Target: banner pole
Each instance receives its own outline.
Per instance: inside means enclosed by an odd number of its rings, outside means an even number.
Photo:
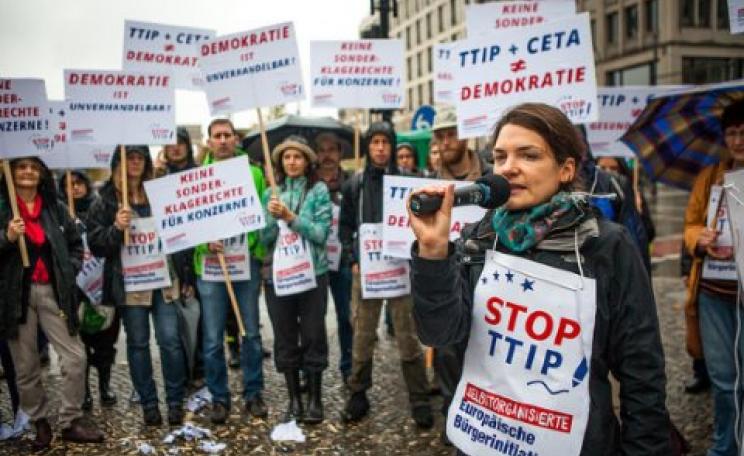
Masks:
[[[245,337],[246,334],[237,300],[234,291],[225,258],[224,253],[221,252],[217,254],[221,269],[225,280],[225,284],[230,300],[232,308],[236,318],[241,337]]]
[[[65,173],[68,209],[70,216],[73,220],[76,218],[76,214],[75,210],[73,192],[72,176],[71,172],[68,168]]]
[[[277,191],[275,178],[273,170],[273,165],[271,159],[268,141],[260,107],[257,110],[260,134],[264,159],[266,172],[270,187],[271,187],[273,196],[277,196]]]
[[[17,201],[16,193],[9,160],[3,160],[3,170],[9,195],[10,203],[14,219],[20,217]],[[21,256],[23,266],[26,268],[30,267],[30,263],[24,235],[18,237],[18,244]]]
[[[120,171],[122,199],[122,208],[129,208],[128,192],[128,188],[126,150],[124,145],[120,143],[119,147],[120,157]],[[127,227],[124,231],[124,245],[127,246],[129,245],[129,228]]]

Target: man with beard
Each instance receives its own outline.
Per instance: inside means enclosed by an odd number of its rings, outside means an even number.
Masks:
[[[441,163],[437,177],[442,179],[474,181],[490,170],[482,160],[479,154],[467,148],[467,141],[459,138],[457,130],[457,119],[454,109],[446,108],[437,114],[432,131],[435,140],[438,145],[441,158]]]

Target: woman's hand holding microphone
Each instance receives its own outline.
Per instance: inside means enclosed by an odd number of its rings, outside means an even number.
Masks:
[[[407,207],[411,226],[418,241],[419,247],[419,257],[434,260],[444,259],[448,256],[449,235],[451,224],[451,216],[454,199],[454,185],[450,184],[446,186],[429,186],[414,191],[409,197]],[[415,215],[410,208],[411,197],[418,194],[423,194],[431,196],[439,196],[443,198],[441,206],[437,211],[429,214]]]

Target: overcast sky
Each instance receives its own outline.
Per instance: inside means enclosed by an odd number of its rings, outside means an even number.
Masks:
[[[45,79],[48,99],[60,99],[64,98],[63,69],[121,69],[124,19],[214,29],[220,35],[243,31],[286,21],[294,22],[306,85],[304,93],[308,93],[309,45],[310,40],[357,39],[359,23],[369,12],[369,0],[101,0],[0,0],[0,77],[40,77]],[[204,94],[177,90],[177,123],[209,123],[209,114]],[[327,110],[312,110],[306,102],[299,106],[303,114],[326,115],[335,112]],[[255,117],[244,112],[234,117],[238,127],[245,126]],[[298,107],[294,103],[287,108],[294,113]]]

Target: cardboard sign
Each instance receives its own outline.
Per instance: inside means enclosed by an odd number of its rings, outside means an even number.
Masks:
[[[170,73],[173,79],[173,86],[180,89],[200,90],[203,83],[201,73],[198,67],[199,43],[215,38],[216,32],[212,30],[127,20],[124,26],[124,35],[122,61],[122,68],[126,70],[132,70],[166,74]]]
[[[724,179],[726,187],[726,201],[730,222],[731,234],[733,243],[735,264],[738,272],[738,278],[740,282],[740,286],[744,287],[744,170],[726,173]]]
[[[482,273],[475,288],[470,332],[462,374],[447,415],[446,435],[460,451],[473,455],[501,455],[506,454],[579,456],[589,416],[590,395],[589,388],[596,306],[596,281],[591,279],[525,259],[488,250]]]
[[[126,292],[137,292],[165,288],[171,286],[169,271],[166,256],[162,248],[162,244],[155,228],[155,219],[151,217],[133,219],[130,226],[129,235],[129,245],[121,245],[121,257],[125,288]]]
[[[470,181],[454,181],[385,175],[383,179],[383,226],[382,230],[383,242],[383,254],[392,257],[410,259],[410,250],[415,237],[411,228],[406,205],[408,197],[413,190],[430,185],[443,186],[453,184],[458,188],[472,184]],[[450,232],[450,240],[460,238],[460,233],[465,224],[477,222],[484,216],[486,210],[478,206],[462,206],[453,208]]]
[[[728,0],[730,28],[732,34],[744,33],[744,0]]]
[[[384,39],[375,40],[343,41],[314,41],[310,43],[311,65],[311,98],[313,107],[398,109],[403,107],[405,86],[400,82],[405,81],[404,70],[404,48],[402,40]]]
[[[442,43],[440,44],[435,44],[432,52],[434,75],[433,74],[434,100],[435,103],[453,105],[455,101],[456,94],[454,93],[453,86],[452,51],[455,45],[454,43]]]
[[[461,139],[488,135],[493,126],[505,110],[514,105],[530,101],[547,103],[562,110],[573,123],[584,123],[594,121],[598,116],[594,61],[589,21],[587,13],[532,27],[490,33],[458,42],[453,51],[454,83],[458,121],[458,135]]]
[[[466,26],[468,37],[473,37],[479,34],[510,29],[530,27],[540,25],[557,18],[574,15],[576,11],[575,0],[534,0],[532,1],[502,1],[467,5],[465,10],[466,20]]]
[[[48,118],[46,90],[44,81],[40,79],[6,79],[0,78],[0,158],[12,158],[26,156],[37,156],[50,151],[53,145],[50,135],[50,122]]]
[[[710,225],[716,219],[716,230],[719,234],[712,248],[721,259],[714,258],[707,254],[703,260],[702,278],[716,280],[737,280],[737,275],[736,264],[734,260],[734,242],[731,229],[731,219],[728,213],[728,192],[724,192],[721,186],[715,185],[711,187],[706,224]]]
[[[359,226],[360,264],[360,275],[363,299],[376,299],[393,298],[410,294],[410,279],[409,275],[410,265],[408,260],[384,256],[383,249],[382,224],[374,224],[366,223]]]
[[[243,233],[260,229],[265,226],[263,211],[254,184],[247,156],[240,156],[228,160],[220,161],[212,165],[188,170],[145,182],[144,185],[164,248],[165,253],[171,253],[188,248],[217,239],[223,239]]]
[[[222,240],[224,256],[230,278],[233,281],[246,281],[251,279],[250,268],[250,257],[248,245],[248,239],[246,233],[241,234],[227,239]],[[207,254],[202,256],[202,280],[216,282],[225,282],[225,278],[219,260],[218,255],[212,254]]]
[[[642,112],[650,99],[681,88],[685,86],[625,86],[621,87],[598,87],[599,120],[586,125],[587,137],[594,157],[609,156],[634,158],[635,156],[631,149],[619,139],[628,129]]]
[[[208,100],[210,111],[213,116],[265,106],[274,106],[304,99],[303,83],[294,27],[291,21],[244,32],[223,36],[201,43],[199,65],[205,82],[204,87]]]
[[[68,123],[68,139],[70,147],[80,144],[102,145],[115,144],[172,144],[176,142],[175,127],[174,89],[171,77],[166,74],[146,73],[131,71],[65,70],[65,96],[68,103],[67,113]]]
[[[50,132],[54,146],[51,151],[39,156],[50,169],[69,169],[110,168],[111,159],[115,149],[116,145],[100,145],[80,144],[70,147],[68,140],[67,115],[67,103],[63,101],[48,101],[49,110]]]
[[[340,208],[338,204],[332,204],[332,219],[327,241],[327,251],[328,267],[330,271],[338,271],[340,267],[340,262],[342,251],[342,245],[340,241],[339,234]]]

